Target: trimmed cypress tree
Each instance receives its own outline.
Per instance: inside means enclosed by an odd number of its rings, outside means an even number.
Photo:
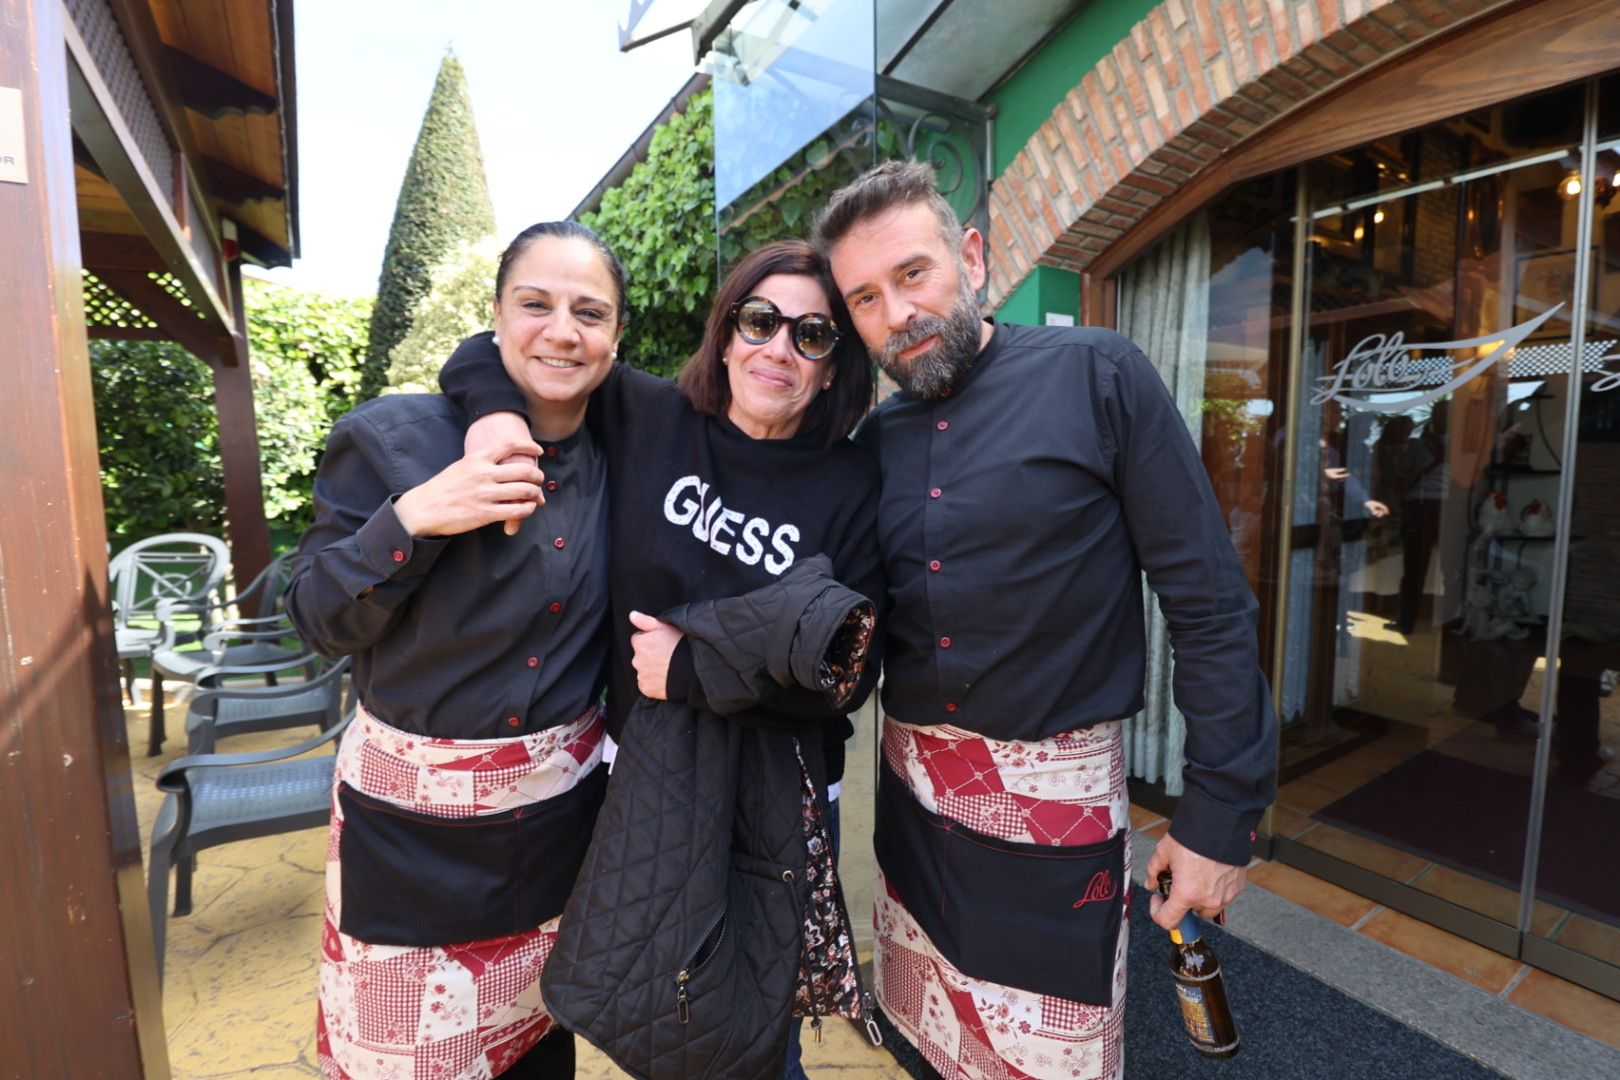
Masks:
[[[444,57],[401,187],[377,289],[360,392],[361,400],[372,398],[386,385],[391,351],[409,332],[419,305],[430,289],[433,270],[461,246],[494,235],[495,225],[474,118],[462,66],[452,53]]]

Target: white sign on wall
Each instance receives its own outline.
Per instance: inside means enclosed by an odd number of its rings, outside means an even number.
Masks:
[[[1046,312],[1044,316],[1045,325],[1050,326],[1064,326],[1071,327],[1075,325],[1075,316],[1066,313]]]
[[[24,184],[28,183],[22,92],[16,88],[0,86],[0,181]]]

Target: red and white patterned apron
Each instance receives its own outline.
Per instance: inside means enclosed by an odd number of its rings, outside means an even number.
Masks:
[[[1123,1036],[1128,918],[1121,918],[1113,965],[1114,1008],[1089,1005],[967,977],[940,954],[879,872],[876,888],[874,969],[877,995],[886,1014],[944,1080],[1115,1080],[1123,1078]],[[1129,821],[1121,723],[1111,722],[1037,742],[998,741],[950,726],[914,727],[886,717],[882,745],[885,760],[925,808],[985,834],[1007,840],[1064,846],[1085,846],[1105,841]],[[1019,927],[986,925],[985,934],[1017,934]],[[1125,880],[1130,879],[1130,848],[1125,844]]]
[[[595,706],[570,724],[515,738],[463,740],[429,738],[392,728],[361,709],[345,734],[337,756],[326,872],[326,901],[319,983],[317,1054],[323,1074],[341,1080],[486,1080],[508,1069],[548,1032],[552,1022],[540,999],[540,974],[556,937],[557,919],[524,933],[447,946],[417,947],[366,943],[341,933],[341,880],[339,853],[344,818],[335,792],[337,783],[416,812],[449,819],[500,813],[568,793],[599,764],[604,730],[601,708]]]

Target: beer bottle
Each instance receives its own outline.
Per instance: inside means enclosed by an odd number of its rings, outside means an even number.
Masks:
[[[1190,910],[1170,934],[1173,945],[1170,957],[1171,970],[1186,1032],[1195,1050],[1208,1057],[1225,1058],[1234,1055],[1239,1047],[1239,1038],[1227,999],[1219,961],[1209,944],[1202,939],[1196,915]],[[1160,894],[1169,897],[1171,874],[1163,871],[1158,880]]]

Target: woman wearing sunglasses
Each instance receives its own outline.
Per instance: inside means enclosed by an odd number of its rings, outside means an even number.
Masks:
[[[821,259],[806,242],[772,242],[744,258],[720,285],[701,343],[672,383],[618,362],[593,400],[587,422],[601,435],[610,469],[612,650],[607,727],[616,738],[639,694],[702,705],[689,650],[676,632],[653,617],[679,603],[739,596],[771,583],[798,560],[826,554],[839,582],[881,603],[884,592],[874,516],[880,479],[875,458],[846,438],[870,403],[870,365],[858,338],[839,329],[850,321]],[[441,375],[442,389],[476,421],[469,432],[468,451],[500,443],[522,430],[522,403],[500,365],[498,349],[487,333],[465,341]],[[844,742],[853,732],[848,720],[810,689],[789,688],[736,720],[797,730],[811,775],[824,780],[828,824],[836,830],[836,800],[844,770]],[[851,710],[856,709],[875,679],[878,664],[872,657]],[[788,1075],[801,1075],[794,1041]]]

